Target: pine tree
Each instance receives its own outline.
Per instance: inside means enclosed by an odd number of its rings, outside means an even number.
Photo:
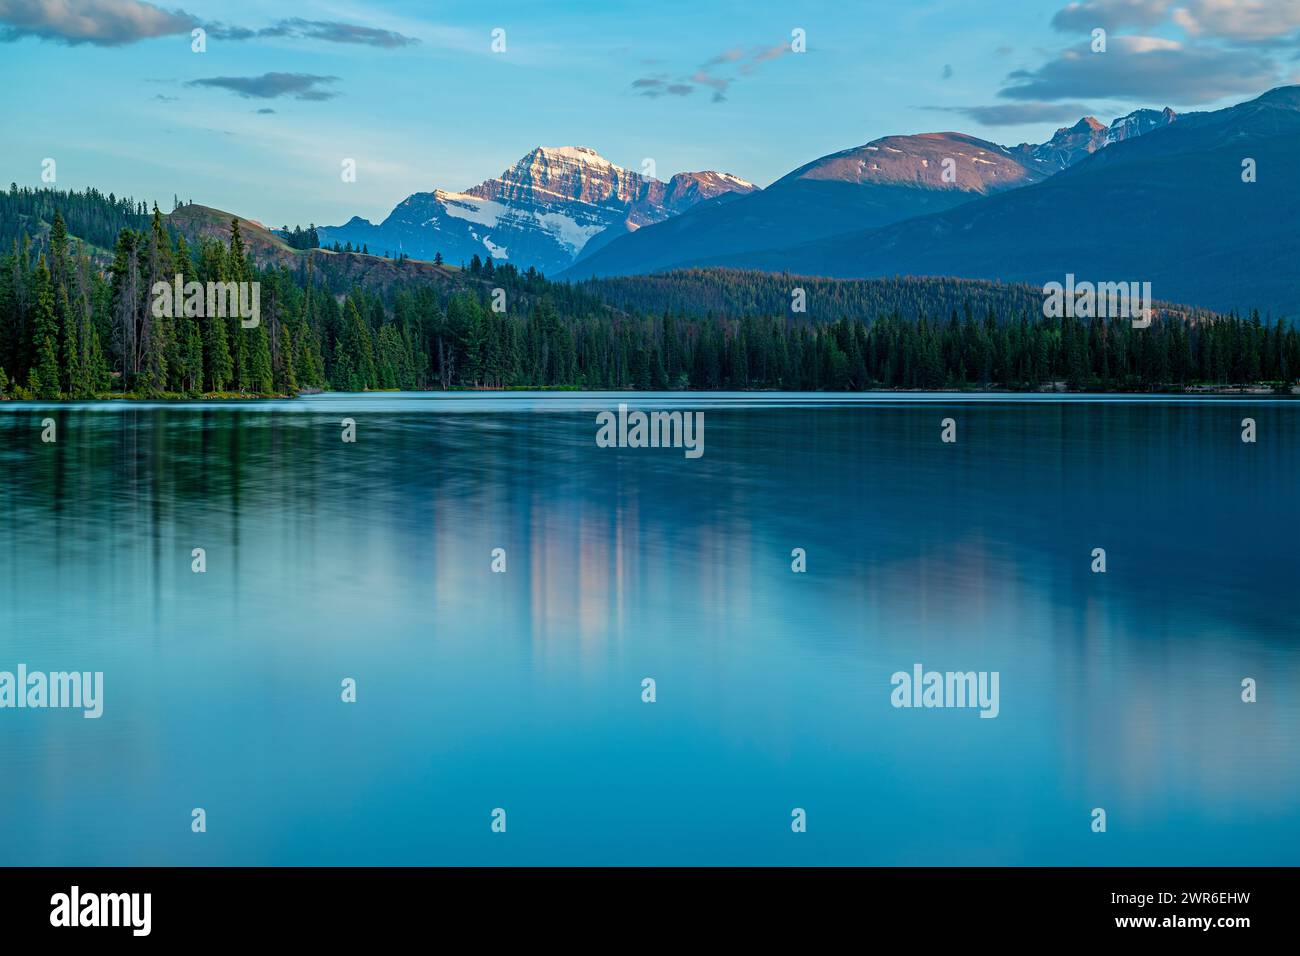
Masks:
[[[61,285],[66,287],[68,278],[68,264],[67,251],[68,235],[65,221],[60,210],[56,209],[51,226],[49,241],[50,245],[50,265],[52,281],[56,287]]]
[[[249,337],[237,316],[220,320],[226,327],[232,367],[231,378],[237,391],[244,393],[252,391],[255,386]],[[238,219],[231,218],[231,233],[226,264],[228,281],[245,282],[249,280],[249,269]]]
[[[79,314],[74,315],[74,308],[69,301],[66,285],[58,285],[55,292],[56,312],[61,318],[61,324],[64,331],[61,357],[62,389],[70,396],[76,398],[91,397],[86,394],[88,390],[85,386],[85,372],[81,364],[83,350],[80,338],[81,331],[84,325]]]
[[[361,391],[377,387],[377,377],[373,343],[369,329],[361,317],[355,294],[349,296],[346,303],[343,331],[337,343],[335,364],[338,368],[331,379],[335,387],[351,391]]]
[[[281,347],[281,388],[284,393],[290,395],[296,394],[299,388],[296,370],[295,346],[292,332],[288,325],[284,325],[281,333],[283,340]]]
[[[248,389],[264,396],[274,393],[274,378],[268,337],[265,324],[260,323],[255,327],[243,331],[249,335],[248,354],[249,369],[248,380]]]
[[[208,386],[211,391],[220,392],[227,390],[233,379],[233,365],[228,344],[226,320],[209,316],[205,321],[206,336],[205,341],[205,369],[208,381]]]
[[[156,395],[166,390],[168,385],[169,359],[172,349],[174,314],[180,303],[173,303],[173,316],[156,315],[152,299],[152,291],[157,283],[171,284],[174,278],[173,255],[170,237],[163,228],[160,211],[155,203],[145,261],[145,287],[150,297],[142,314],[141,339],[141,363],[138,387],[147,394]]]
[[[180,388],[189,394],[202,390],[204,366],[203,361],[204,345],[198,322],[191,318],[182,318],[180,328],[180,339],[178,377]]]
[[[37,399],[52,400],[60,398],[60,370],[58,358],[59,333],[50,273],[42,254],[34,277],[33,288],[33,338],[36,348],[36,362],[29,375],[29,388]]]

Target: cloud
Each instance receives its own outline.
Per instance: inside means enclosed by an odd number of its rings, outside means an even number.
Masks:
[[[731,79],[710,74],[707,70],[702,68],[690,76],[689,82],[713,89],[716,93],[725,93],[731,84]]]
[[[420,40],[394,31],[336,21],[309,20],[301,18],[281,19],[274,26],[257,29],[214,22],[206,23],[182,9],[168,10],[143,0],[0,0],[0,42],[30,37],[71,45],[90,44],[105,46],[127,45],[146,39],[190,33],[195,27],[202,27],[213,38],[231,41],[243,41],[263,37],[291,37],[370,46],[391,49],[416,45]]]
[[[1300,30],[1300,4],[1294,0],[1087,0],[1070,3],[1054,15],[1051,26],[1062,32],[1090,33],[1093,28],[1101,27],[1110,31],[1129,26],[1147,29],[1167,23],[1178,26],[1190,37],[1248,42],[1277,40]]]
[[[1295,79],[1283,74],[1285,50],[1300,33],[1300,0],[1075,0],[1057,11],[1050,22],[1057,31],[1080,34],[1088,38],[1056,53],[1035,69],[1021,69],[1008,74],[997,97],[1017,103],[952,109],[988,126],[1054,120],[1077,114],[1080,100],[1117,100],[1158,101],[1190,106],[1258,92]],[[1088,41],[1094,28],[1107,30],[1106,51],[1094,53]],[[1136,31],[1128,34],[1117,32],[1125,28]]]
[[[718,55],[707,61],[704,66],[707,68],[735,62],[743,58],[744,54],[743,50],[739,48],[734,48]]]
[[[1128,98],[1190,104],[1209,102],[1234,94],[1255,93],[1278,83],[1277,65],[1267,57],[1247,51],[1201,46],[1187,47],[1175,41],[1157,37],[1121,36],[1110,39],[1106,53],[1092,53],[1087,43],[1067,49],[1035,70],[1019,70],[1011,73],[998,97],[1028,101],[1052,101],[1064,99]]]
[[[187,33],[200,24],[196,17],[180,9],[169,11],[139,0],[0,0],[0,41],[12,41],[28,37],[70,45],[91,44],[103,46],[125,45],[144,39]]]
[[[1173,20],[1191,36],[1210,37],[1239,41],[1265,41],[1280,38],[1300,30],[1300,4],[1293,0],[1184,0],[1173,12]]]
[[[259,115],[267,115],[274,114],[278,111],[272,108],[264,108],[256,109],[255,113]]]
[[[305,101],[321,101],[331,99],[339,95],[338,91],[319,89],[321,85],[339,81],[339,76],[320,76],[309,74],[272,72],[255,77],[215,77],[189,81],[186,86],[197,86],[214,87],[228,90],[242,97],[270,99],[286,96]]]
[[[740,67],[740,73],[747,75],[753,73],[759,65],[776,59],[793,51],[789,43],[782,43],[770,47],[753,50],[749,61]]]
[[[631,86],[636,95],[655,98],[667,95],[684,97],[701,88],[712,91],[711,102],[724,102],[732,85],[738,78],[751,75],[763,64],[793,51],[787,42],[767,47],[731,48],[710,58],[692,72],[669,80],[669,74],[662,73],[633,80]]]
[[[923,107],[932,111],[947,112],[962,115],[984,126],[1013,126],[1026,124],[1072,122],[1082,116],[1091,115],[1092,111],[1082,103],[1068,102],[1051,103],[1043,102],[1026,102],[999,104],[984,106],[944,107]]]
[[[415,45],[419,43],[418,39],[392,31],[335,21],[314,21],[301,18],[293,18],[279,21],[275,26],[258,31],[259,36],[279,36],[315,39],[337,43],[359,44],[391,49]]]
[[[1173,0],[1086,0],[1086,2],[1072,2],[1053,16],[1052,25],[1057,31],[1089,33],[1099,27],[1111,31],[1123,26],[1150,27],[1164,21]]]
[[[694,87],[688,84],[670,82],[661,74],[660,76],[639,78],[633,81],[632,86],[640,95],[650,98],[658,98],[665,95],[676,96],[686,96],[694,92]]]
[[[242,41],[255,38],[259,35],[259,31],[237,26],[230,26],[217,22],[210,22],[203,25],[206,32],[212,38],[230,41]]]

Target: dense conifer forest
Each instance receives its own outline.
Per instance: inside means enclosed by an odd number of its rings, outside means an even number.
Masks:
[[[289,395],[305,390],[498,388],[834,390],[984,388],[1030,390],[1056,383],[1078,390],[1166,391],[1192,385],[1269,384],[1287,391],[1300,375],[1300,338],[1286,321],[1161,308],[1150,328],[1134,329],[1128,320],[1044,319],[1041,293],[1028,287],[948,279],[837,281],[712,270],[567,284],[477,257],[459,269],[393,260],[411,279],[373,288],[343,267],[354,259],[309,247],[315,228],[287,230],[289,259],[257,264],[235,219],[225,240],[179,234],[157,208],[91,190],[82,193],[12,188],[0,200],[0,397],[52,399],[122,396]],[[155,315],[150,290],[178,273],[186,282],[260,282],[260,322],[248,329],[238,319]],[[791,286],[804,290],[807,312],[791,311]]]

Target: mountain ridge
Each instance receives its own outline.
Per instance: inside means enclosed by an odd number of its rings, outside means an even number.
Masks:
[[[1156,297],[1222,310],[1251,306],[1286,315],[1300,312],[1299,241],[1291,224],[1300,213],[1300,194],[1286,172],[1300,148],[1300,87],[1282,87],[1223,110],[1185,115],[1148,134],[1116,142],[1043,181],[941,212],[871,229],[744,254],[720,254],[698,265],[815,273],[834,278],[867,278],[892,275],[942,276],[1040,284],[1063,279],[1067,271],[1093,281],[1150,280]]]
[[[499,175],[460,192],[441,189],[414,193],[399,202],[380,224],[355,216],[340,226],[317,227],[322,241],[432,260],[437,253],[451,261],[488,256],[550,273],[570,264],[591,240],[613,228],[615,236],[668,218],[723,193],[756,191],[758,187],[732,174],[717,171],[679,172],[666,182],[619,167],[588,146],[544,147],[534,148]]]
[[[886,136],[806,162],[761,191],[747,195],[722,210],[703,207],[683,213],[680,218],[610,242],[578,259],[559,275],[571,278],[630,274],[719,263],[733,257],[793,243],[826,239],[938,212],[978,198],[1031,185],[1071,167],[1102,148],[1143,135],[1173,123],[1177,115],[1167,107],[1163,110],[1139,110],[1117,119],[1108,127],[1091,116],[1058,130],[1048,142],[1007,147],[967,134],[952,131]],[[746,260],[732,258],[724,264],[746,267]]]

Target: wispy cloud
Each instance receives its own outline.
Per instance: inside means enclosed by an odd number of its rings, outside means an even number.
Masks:
[[[710,58],[691,72],[675,77],[665,73],[634,79],[630,86],[636,95],[652,98],[667,96],[685,97],[698,89],[711,90],[713,102],[724,102],[732,85],[738,78],[751,75],[762,65],[791,52],[789,44],[783,43],[768,47],[730,48]]]
[[[1025,102],[997,104],[984,106],[930,106],[923,109],[960,115],[987,127],[1012,126],[1025,124],[1070,122],[1086,115],[1091,115],[1092,111],[1084,104],[1073,102]]]
[[[341,95],[336,90],[320,89],[323,85],[338,82],[339,76],[321,76],[309,74],[273,72],[254,77],[229,77],[221,76],[190,81],[185,85],[195,87],[212,87],[224,89],[246,98],[272,99],[282,97],[291,97],[298,100],[311,101],[324,101]]]
[[[654,76],[638,78],[631,83],[632,87],[640,95],[652,98],[657,98],[663,96],[686,96],[694,92],[694,87],[688,84],[671,82],[664,76]]]
[[[314,21],[298,17],[279,21],[275,26],[258,31],[258,36],[276,36],[299,37],[337,43],[359,44],[391,49],[416,45],[420,40],[397,32],[336,21]]]

